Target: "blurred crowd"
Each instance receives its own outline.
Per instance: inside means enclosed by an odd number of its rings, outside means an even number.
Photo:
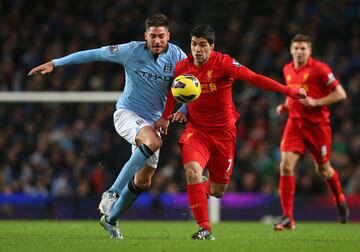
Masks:
[[[143,40],[144,22],[149,15],[159,12],[166,14],[171,22],[171,40],[189,54],[189,31],[196,24],[209,23],[217,30],[216,49],[234,57],[242,64],[257,72],[283,82],[281,66],[290,61],[289,44],[291,37],[297,33],[307,33],[313,37],[313,56],[329,64],[347,92],[349,99],[331,107],[331,122],[333,130],[333,153],[331,161],[339,172],[346,194],[360,194],[360,118],[357,113],[360,109],[360,4],[357,0],[300,1],[282,0],[249,1],[189,0],[156,0],[73,1],[65,0],[51,1],[1,0],[0,8],[0,91],[122,91],[124,83],[123,67],[112,63],[94,63],[60,68],[48,75],[27,77],[28,71],[37,65],[73,52],[136,40]],[[0,194],[10,194],[19,192],[66,198],[100,194],[109,187],[130,155],[130,145],[115,133],[112,120],[115,104],[110,103],[102,104],[80,103],[69,104],[53,103],[21,103],[17,104],[1,103],[0,110]],[[234,82],[234,101],[239,114],[236,159],[229,191],[277,194],[279,155],[279,145],[285,117],[276,117],[275,106],[285,99],[280,95],[258,91],[246,83]],[[158,170],[153,180],[152,193],[157,194],[163,192],[174,193],[185,190],[185,182],[177,140],[183,131],[183,125],[176,124],[171,126],[169,134],[164,139]],[[297,167],[297,194],[326,194],[327,190],[324,182],[316,176],[311,158],[307,153]]]

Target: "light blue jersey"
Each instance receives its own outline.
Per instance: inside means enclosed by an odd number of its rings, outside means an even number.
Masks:
[[[122,95],[118,100],[116,106],[117,109],[121,108],[130,110],[136,113],[143,118],[150,122],[154,122],[159,119],[163,111],[169,86],[174,77],[174,70],[175,66],[178,62],[186,57],[185,53],[176,45],[169,43],[166,51],[162,53],[155,59],[151,52],[147,47],[145,41],[134,41],[129,43],[107,46],[97,49],[84,51],[75,53],[62,58],[53,60],[55,67],[68,64],[77,64],[94,61],[108,61],[118,63],[124,66],[125,70],[125,87]]]

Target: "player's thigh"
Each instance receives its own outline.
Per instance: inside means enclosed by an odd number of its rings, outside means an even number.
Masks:
[[[302,154],[305,152],[305,145],[303,139],[302,131],[301,126],[301,120],[297,119],[288,119],[283,133],[282,138],[280,145],[280,148],[282,152],[293,152],[297,153]]]
[[[136,136],[135,141],[137,145],[143,144],[147,145],[150,149],[155,150],[156,150],[161,147],[162,143],[162,141],[159,134],[154,128],[153,126],[146,125],[139,130]]]
[[[152,127],[152,123],[148,122],[144,119],[134,112],[126,109],[119,109],[114,112],[113,118],[114,120],[114,126],[115,128],[117,133],[132,145],[136,145],[136,137],[139,131],[143,128],[147,126]]]
[[[203,169],[205,167],[211,155],[211,148],[208,141],[201,131],[194,129],[190,128],[186,128],[186,129],[180,139],[179,142],[181,149],[182,157],[182,161],[183,165],[184,165],[192,161],[198,162]]]
[[[209,172],[209,179],[211,183],[220,184],[229,184],[233,169],[235,149],[236,133],[231,131],[225,133],[222,137],[217,136],[217,138],[213,139],[212,150],[212,154],[208,162],[207,166],[206,166]]]
[[[138,134],[141,129],[146,128],[152,127],[152,123],[148,122],[132,111],[124,109],[119,109],[115,111],[113,116],[114,120],[114,126],[118,134],[122,137],[132,145],[132,152],[137,148],[136,138]],[[148,165],[154,168],[156,168],[159,160],[159,156],[160,152],[158,148],[153,155],[148,159],[147,164]]]
[[[321,122],[317,123],[306,124],[306,128],[304,127],[305,142],[307,150],[308,150],[314,159],[318,164],[323,164],[329,161],[331,153],[331,146],[332,142],[331,137],[331,128],[329,122]]]

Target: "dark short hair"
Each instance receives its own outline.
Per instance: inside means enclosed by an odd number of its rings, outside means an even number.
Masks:
[[[310,44],[311,46],[312,40],[311,42],[311,37],[308,35],[301,34],[297,34],[292,38],[291,43],[292,45],[295,42],[305,42]]]
[[[159,14],[155,14],[146,19],[145,25],[145,29],[148,30],[149,30],[150,27],[164,27],[169,28],[169,24],[168,19],[164,14],[158,13]]]
[[[206,24],[201,24],[196,26],[192,29],[192,30],[190,34],[191,37],[205,38],[209,44],[211,44],[215,43],[215,32],[213,28],[210,25]]]

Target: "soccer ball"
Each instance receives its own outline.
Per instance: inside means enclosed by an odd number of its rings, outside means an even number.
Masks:
[[[195,76],[188,74],[184,74],[176,77],[172,83],[171,87],[171,91],[175,99],[179,102],[183,103],[187,103],[197,100],[201,93],[201,86],[199,81]]]

